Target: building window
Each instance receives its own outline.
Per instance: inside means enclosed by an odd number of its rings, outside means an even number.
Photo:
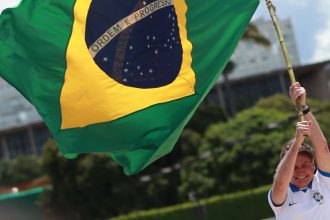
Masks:
[[[8,144],[9,155],[10,159],[13,159],[20,155],[28,155],[32,154],[32,147],[30,143],[28,134],[27,130],[21,130],[23,131],[19,131],[11,133],[7,135],[6,136],[7,146]]]
[[[47,127],[43,126],[41,127],[37,127],[33,128],[33,133],[35,144],[36,144],[37,154],[40,155],[42,154],[42,149],[43,147],[49,139],[53,138],[52,137]]]
[[[5,158],[5,153],[4,150],[5,152],[4,147],[5,149],[3,138],[4,137],[0,136],[0,156],[1,160],[3,158]]]

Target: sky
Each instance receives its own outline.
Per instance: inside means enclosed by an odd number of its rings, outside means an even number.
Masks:
[[[319,62],[327,60],[330,60],[330,0],[272,0],[273,4],[276,6],[277,16],[279,19],[290,18],[293,24],[294,31],[300,57],[302,64],[306,64]],[[264,0],[262,0],[253,18],[254,19],[262,17],[266,19],[270,19],[270,16]]]
[[[330,0],[272,0],[277,9],[277,15],[279,19],[282,19],[290,17],[292,21],[301,61],[302,64],[307,64],[330,60]],[[260,0],[260,4],[253,18],[254,19],[261,17],[266,19],[270,19],[270,16],[264,0]],[[0,0],[0,13],[4,8],[16,6],[21,0]]]

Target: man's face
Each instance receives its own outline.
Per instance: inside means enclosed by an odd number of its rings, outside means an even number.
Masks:
[[[299,188],[303,188],[307,187],[312,180],[313,179],[314,171],[315,167],[313,162],[311,158],[306,154],[302,153],[303,154],[298,154],[295,165],[294,170],[293,177],[292,175],[291,182],[292,184]]]

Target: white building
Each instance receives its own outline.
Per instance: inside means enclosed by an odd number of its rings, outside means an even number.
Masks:
[[[51,136],[48,130],[44,124],[41,118],[32,105],[15,89],[3,80],[0,77],[0,158],[12,159],[19,155],[41,155],[42,147]]]
[[[240,41],[231,59],[235,65],[233,72],[229,74],[229,79],[233,79],[233,80],[261,74],[269,72],[274,70],[286,68],[286,64],[283,56],[275,29],[273,24],[271,20],[266,21],[262,19],[258,19],[254,21],[260,33],[264,36],[270,41],[271,45],[269,48],[259,44],[252,40],[246,40]],[[297,66],[300,65],[300,61],[295,38],[292,24],[290,18],[279,21],[288,50],[293,66]]]

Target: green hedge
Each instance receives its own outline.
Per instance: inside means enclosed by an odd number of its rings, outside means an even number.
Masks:
[[[196,219],[215,220],[238,220],[242,219],[247,220],[258,220],[269,217],[274,216],[272,211],[267,202],[267,193],[271,186],[269,185],[246,191],[239,192],[218,196],[214,196],[200,201],[200,204],[204,205],[204,209],[206,212],[206,218],[199,218],[197,214],[197,204],[192,202],[182,204],[158,209],[154,209],[146,211],[140,211],[125,215],[120,216],[115,218],[111,218],[111,220],[192,220]]]

